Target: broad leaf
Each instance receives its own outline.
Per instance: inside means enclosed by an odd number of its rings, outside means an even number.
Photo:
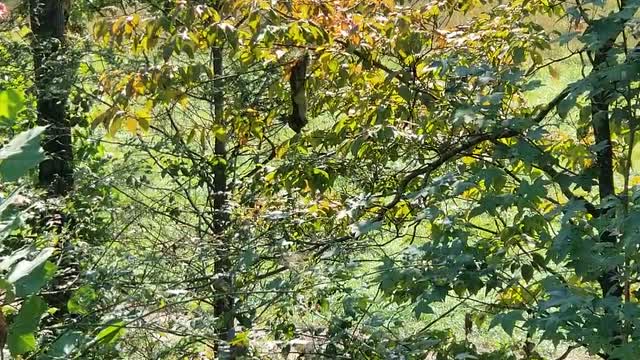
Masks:
[[[37,267],[28,275],[15,282],[15,287],[16,295],[22,297],[36,293],[49,281],[54,277],[57,267],[54,263],[47,261]]]
[[[124,322],[120,320],[116,321],[113,321],[96,335],[95,340],[96,342],[104,344],[112,344],[120,337],[125,334]]]
[[[18,91],[14,89],[9,89],[0,91],[0,119],[7,119],[11,122],[15,121],[18,113],[24,106],[24,96]]]
[[[85,285],[76,290],[71,298],[67,303],[67,307],[70,313],[84,315],[88,314],[90,310],[89,307],[97,298],[97,294],[93,288],[89,285]]]
[[[44,158],[43,152],[40,146],[40,136],[46,127],[35,127],[35,128],[25,131],[16,136],[6,145],[0,151],[0,177],[6,181],[14,181],[24,175],[27,171],[41,162]]]
[[[47,259],[54,253],[54,248],[45,248],[32,260],[22,260],[12,269],[7,278],[8,281],[16,286],[16,294],[19,296],[23,296],[31,294],[37,291],[50,279],[51,279],[56,270],[54,264],[47,262]]]
[[[12,253],[8,256],[4,258],[0,264],[0,271],[6,271],[14,264],[19,260],[27,257],[36,251],[33,247],[24,247]]]
[[[523,312],[519,310],[515,310],[504,314],[499,314],[495,316],[490,325],[490,329],[491,328],[499,324],[503,328],[505,332],[511,336],[515,327],[517,321],[523,321]]]
[[[18,314],[10,325],[8,334],[7,343],[10,351],[13,356],[26,353],[35,350],[36,344],[35,331],[36,331],[41,317],[47,309],[47,306],[43,299],[37,296],[32,296],[24,302]]]
[[[51,359],[69,359],[75,350],[76,350],[86,341],[86,337],[82,333],[78,331],[68,331],[61,336],[51,345],[49,349],[40,359],[46,360]]]

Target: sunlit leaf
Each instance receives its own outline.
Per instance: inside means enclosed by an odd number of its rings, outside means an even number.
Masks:
[[[13,89],[8,89],[6,90],[0,90],[0,120],[7,120],[10,122],[14,122],[20,110],[24,109],[24,97],[22,93],[17,90]]]
[[[40,146],[40,136],[45,131],[45,127],[40,126],[23,132],[16,136],[7,144],[0,149],[0,176],[6,181],[14,181],[21,177],[29,170],[44,160],[44,154]]]
[[[11,323],[9,329],[7,344],[12,355],[20,355],[35,350],[36,346],[36,339],[35,335],[41,316],[47,311],[47,306],[43,299],[37,296],[31,296],[23,303],[18,314]]]
[[[118,340],[125,332],[125,323],[119,319],[112,321],[103,329],[96,335],[95,340],[96,342],[104,344],[112,344]]]

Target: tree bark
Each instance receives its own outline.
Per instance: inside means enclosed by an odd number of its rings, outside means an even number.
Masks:
[[[592,128],[594,132],[595,144],[599,147],[596,156],[596,163],[598,170],[598,184],[600,203],[600,216],[607,216],[611,209],[606,206],[607,197],[616,196],[613,172],[613,151],[612,147],[609,111],[612,99],[611,95],[612,89],[605,85],[603,80],[601,87],[597,90],[593,88],[590,99]],[[620,278],[620,269],[615,266],[604,270],[598,279],[603,298],[610,296],[621,298],[623,294],[623,285]],[[619,33],[610,36],[596,51],[590,52],[592,67],[592,73],[596,75],[610,66],[609,57]],[[608,243],[614,246],[617,242],[616,236],[606,229],[600,233],[599,242]],[[619,324],[612,324],[611,333],[612,345],[617,346],[621,344],[620,336],[622,332]],[[611,359],[609,355],[605,354],[604,359]]]
[[[592,127],[594,132],[595,142],[598,146],[597,157],[599,195],[601,203],[601,216],[605,216],[609,209],[603,206],[607,197],[615,196],[615,190],[613,172],[613,152],[611,138],[609,109],[611,104],[611,90],[603,84],[600,90],[591,94]],[[620,282],[618,269],[609,269],[600,276],[599,282],[604,296],[622,297],[623,289]],[[600,72],[608,67],[610,53],[615,44],[616,36],[611,37],[595,51],[591,53],[593,73]],[[608,231],[603,231],[600,237],[601,242],[616,243],[616,237]]]
[[[38,125],[47,126],[43,139],[42,146],[47,157],[39,166],[39,183],[48,190],[50,195],[59,196],[67,194],[73,188],[73,160],[70,124],[66,115],[66,106],[69,88],[67,72],[69,61],[65,55],[65,12],[63,0],[30,0],[30,20],[33,37],[32,49],[33,53],[37,107]]]
[[[46,189],[49,197],[57,197],[66,195],[73,189],[73,155],[70,123],[67,117],[67,102],[69,91],[75,70],[66,52],[65,33],[67,14],[63,0],[29,0],[30,24],[33,35],[32,42],[32,49],[34,68],[34,79],[37,104],[37,125],[47,126],[42,138],[42,147],[47,158],[39,164],[39,185]],[[68,286],[70,278],[75,279],[80,270],[77,262],[69,256],[69,248],[74,247],[70,242],[58,244],[60,251],[59,267],[64,270],[55,277],[50,284],[50,291],[44,295],[48,305],[62,309],[51,320],[65,316],[67,312],[66,306],[72,292]],[[67,222],[67,217],[61,209],[53,209],[51,213],[45,213],[40,221],[42,227],[60,233]]]
[[[227,156],[225,140],[216,137],[214,144],[214,152],[218,161],[214,168],[213,210],[214,216],[214,228],[216,244],[215,274],[218,278],[215,297],[214,315],[219,319],[217,333],[220,340],[216,342],[218,357],[222,359],[234,359],[236,351],[229,344],[235,337],[234,296],[228,293],[232,291],[233,279],[230,273],[231,267],[229,243],[225,238],[225,234],[229,221],[229,216],[227,206],[227,178],[226,167],[223,163]],[[211,53],[211,60],[214,72],[213,91],[214,122],[218,125],[225,127],[224,115],[223,64],[223,51],[221,47],[213,47]]]
[[[598,178],[599,186],[599,195],[601,202],[601,216],[606,216],[609,210],[603,206],[607,197],[615,195],[615,189],[613,181],[613,157],[609,119],[609,100],[607,100],[608,94],[603,93],[592,96],[591,102],[592,110],[592,124],[594,132],[596,144],[602,144],[602,148],[597,153]],[[599,277],[599,281],[602,291],[603,297],[610,296],[621,297],[623,290],[619,277],[619,273],[618,269],[609,269]],[[603,231],[599,241],[614,244],[616,243],[616,237],[608,231]]]

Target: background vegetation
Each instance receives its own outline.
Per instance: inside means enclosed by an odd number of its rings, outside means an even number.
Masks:
[[[275,0],[158,1],[33,0],[0,3],[0,132],[5,144],[0,150],[0,300],[0,346],[6,359],[310,359],[636,359],[640,349],[640,148],[637,144],[640,66],[638,0],[505,1]]]

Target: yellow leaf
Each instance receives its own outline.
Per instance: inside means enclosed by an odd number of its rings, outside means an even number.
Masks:
[[[135,116],[137,120],[138,125],[139,124],[143,131],[148,131],[150,126],[150,122],[151,116],[149,103],[150,104],[152,105],[152,103],[148,101],[144,108],[139,109],[135,112]]]
[[[549,66],[548,68],[550,75],[554,80],[558,80],[560,76],[558,71],[553,66]]]
[[[276,150],[276,154],[275,158],[278,159],[282,159],[285,155],[289,149],[289,145],[288,143],[284,143],[279,146],[278,146]]]
[[[111,107],[104,112],[97,116],[95,118],[92,123],[92,128],[95,129],[98,125],[103,124],[104,127],[108,129],[108,127],[116,112],[116,108],[115,107]]]
[[[180,93],[180,94],[177,98],[178,102],[182,107],[186,107],[189,103],[189,99],[187,95],[184,93]]]
[[[390,10],[395,8],[395,0],[382,0],[381,3],[385,5]]]
[[[125,120],[125,126],[128,131],[135,135],[137,131],[137,128],[138,122],[135,118],[131,117],[127,117]]]
[[[226,140],[226,131],[224,127],[217,125],[215,125],[213,129],[213,133],[216,139],[221,142],[225,142]]]
[[[123,120],[122,117],[116,117],[114,119],[109,127],[109,135],[113,137],[115,135],[122,125]]]
[[[140,16],[136,13],[134,13],[134,14],[127,17],[126,21],[132,25],[130,26],[136,27],[140,22]]]
[[[468,156],[464,156],[462,159],[463,163],[466,165],[470,165],[476,162],[476,159],[472,157]]]
[[[143,81],[142,77],[140,74],[136,74],[132,79],[130,84],[132,89],[135,94],[139,95],[143,95],[145,90],[145,85]]]
[[[119,18],[115,21],[114,21],[112,25],[111,32],[116,35],[118,35],[120,32],[122,28],[122,26],[124,22],[124,18],[120,17],[122,18]]]
[[[631,165],[633,169],[636,173],[640,173],[640,142],[639,142],[634,145],[634,146],[632,150],[631,157]]]
[[[267,173],[264,179],[267,183],[273,182],[276,176],[276,171],[272,171],[272,172]]]

